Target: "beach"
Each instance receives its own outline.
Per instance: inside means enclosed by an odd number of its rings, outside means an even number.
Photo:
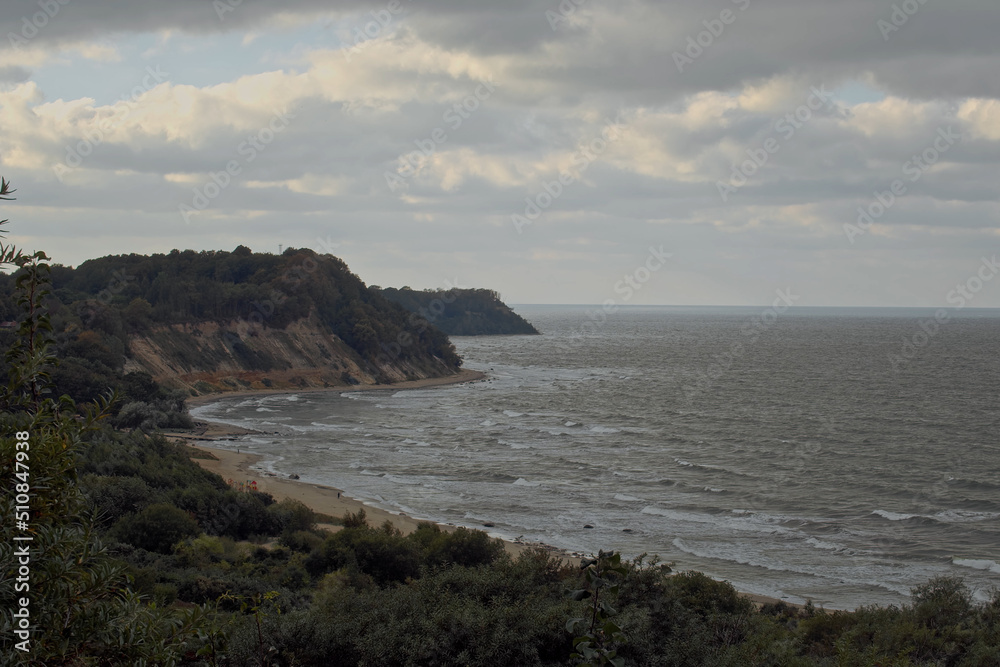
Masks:
[[[300,501],[317,513],[334,517],[365,510],[370,525],[378,527],[387,521],[404,534],[413,533],[423,521],[405,514],[391,512],[365,504],[344,494],[342,490],[329,486],[308,483],[252,469],[261,456],[211,446],[216,441],[231,441],[255,431],[213,422],[197,422],[194,432],[169,432],[164,434],[170,439],[195,447],[215,458],[193,458],[198,464],[228,481],[241,482],[254,481],[259,491],[270,494],[277,500],[291,499]],[[345,392],[387,390],[410,390],[483,380],[487,375],[479,371],[461,370],[456,375],[396,383],[389,385],[365,385],[273,391],[237,391],[199,396],[188,399],[187,404],[193,406],[225,398],[254,395],[293,394],[316,392]],[[541,548],[551,552],[571,564],[578,564],[580,560],[578,556],[548,545],[504,540],[505,550],[514,557],[531,548]],[[340,529],[339,525],[320,523],[317,527],[334,533]],[[458,526],[447,524],[438,524],[443,530],[454,531]]]
[[[232,441],[255,431],[216,422],[198,422],[194,432],[174,432],[166,434],[169,438],[193,446],[215,458],[194,458],[196,462],[204,468],[234,482],[254,481],[258,490],[272,495],[276,500],[291,499],[298,500],[319,514],[338,517],[365,509],[369,525],[378,526],[387,521],[404,534],[412,533],[424,521],[403,513],[392,512],[368,505],[344,494],[342,490],[329,486],[310,483],[253,469],[262,456],[220,448],[215,444],[221,441]],[[351,392],[356,391],[418,389],[427,387],[478,381],[486,377],[484,373],[473,371],[463,371],[455,376],[394,384],[276,392],[262,391],[243,391],[209,395],[189,399],[189,405],[197,405],[229,397],[274,394],[295,394],[319,391]],[[505,549],[513,558],[530,548],[540,548],[550,552],[568,564],[579,565],[582,556],[543,543],[504,540]],[[758,604],[777,603],[779,599],[748,593],[740,594]],[[321,523],[317,527],[333,532],[341,529],[339,525]],[[455,525],[437,523],[443,530],[452,531],[458,529]],[[488,531],[488,526],[469,526]]]

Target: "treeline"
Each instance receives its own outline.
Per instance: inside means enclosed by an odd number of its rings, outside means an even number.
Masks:
[[[114,408],[114,424],[119,427],[165,428],[191,426],[183,408],[184,392],[159,387],[146,372],[125,372],[131,340],[156,326],[214,321],[229,324],[233,331],[219,343],[250,370],[271,370],[265,360],[258,360],[242,339],[284,327],[310,314],[357,353],[358,363],[370,367],[375,378],[383,377],[377,365],[416,361],[427,368],[457,369],[461,362],[445,333],[425,323],[411,324],[407,312],[369,288],[336,257],[291,248],[281,255],[254,254],[243,246],[232,252],[173,251],[168,254],[110,256],[85,262],[75,269],[58,265],[50,266],[51,291],[43,301],[50,318],[52,351],[60,363],[50,372],[54,393],[88,403],[112,388],[122,395]],[[15,284],[24,271],[0,275],[0,323],[0,345],[7,347],[18,337],[16,325],[23,318],[15,301]],[[8,377],[8,366],[0,359],[0,381]],[[200,359],[208,366],[219,359]]]
[[[431,324],[452,336],[535,334],[539,333],[531,324],[504,304],[496,291],[487,289],[413,290],[407,287],[399,288],[377,288],[385,298],[400,305],[412,314],[410,318],[411,322]]]
[[[268,494],[238,492],[188,459],[192,448],[169,443],[160,437],[99,430],[74,449],[82,516],[94,516],[89,567],[118,573],[105,583],[124,589],[145,609],[136,619],[104,610],[116,623],[81,635],[57,624],[40,627],[33,643],[41,665],[99,664],[280,665],[460,665],[563,666],[588,664],[725,666],[944,665],[987,667],[995,664],[1000,646],[1000,593],[979,604],[959,580],[937,579],[914,589],[912,603],[900,607],[866,607],[854,612],[826,612],[811,605],[799,609],[781,603],[757,607],[729,585],[696,572],[673,572],[670,566],[645,557],[625,561],[610,553],[571,567],[539,549],[512,558],[498,541],[479,531],[460,529],[450,533],[430,523],[405,536],[390,525],[370,526],[363,511],[337,519],[319,516],[297,501],[276,502]],[[56,581],[42,580],[36,589],[42,598]],[[319,522],[341,524],[336,534],[317,526]],[[49,600],[35,598],[41,614]],[[52,604],[70,604],[53,593]]]
[[[154,324],[244,321],[248,327],[283,329],[293,322],[313,315],[364,359],[373,362],[391,350],[391,356],[405,360],[435,357],[456,369],[461,363],[446,335],[435,327],[415,326],[408,321],[408,313],[368,287],[340,259],[308,250],[289,248],[280,255],[253,252],[242,245],[232,252],[175,250],[167,254],[110,256],[85,262],[75,269],[55,265],[52,270],[54,293],[61,303],[72,304],[80,314],[95,321],[117,320],[127,333],[140,332]]]

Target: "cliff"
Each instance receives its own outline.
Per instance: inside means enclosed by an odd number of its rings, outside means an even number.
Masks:
[[[406,360],[387,357],[369,362],[312,316],[292,323],[281,329],[258,327],[247,329],[238,320],[225,323],[206,322],[155,327],[129,339],[129,354],[123,371],[144,371],[166,387],[185,389],[192,394],[254,389],[289,389],[365,385],[440,377],[453,374],[458,369],[438,359]]]
[[[338,258],[304,249],[290,249],[279,255],[255,253],[242,246],[233,251],[173,251],[167,254],[109,256],[85,262],[78,267],[52,266],[52,292],[48,305],[53,315],[53,337],[60,364],[53,375],[57,390],[79,400],[92,400],[111,387],[126,389],[131,376],[148,374],[160,384],[196,394],[237,389],[297,388],[375,384],[453,376],[462,364],[446,334],[426,322],[410,322],[410,313],[369,287]],[[12,306],[10,295],[0,299],[0,315]]]

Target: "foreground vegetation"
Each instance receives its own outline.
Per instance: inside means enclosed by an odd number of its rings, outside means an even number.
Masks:
[[[578,567],[566,567],[541,550],[512,558],[483,532],[460,529],[450,534],[428,523],[406,537],[388,525],[370,527],[363,513],[343,517],[335,534],[319,529],[317,516],[302,504],[239,491],[191,462],[189,449],[137,430],[127,433],[112,428],[114,395],[80,403],[52,394],[52,326],[46,307],[49,266],[43,253],[26,256],[0,243],[0,262],[18,265],[19,326],[10,344],[0,402],[0,664],[42,665],[521,665],[950,665],[983,667],[1000,664],[1000,593],[978,604],[960,581],[941,578],[914,589],[912,603],[902,607],[866,607],[851,613],[773,605],[759,609],[728,585],[695,572],[673,573],[668,565],[643,557],[624,562],[616,553],[602,553]],[[14,524],[20,493],[30,494],[27,527]],[[15,635],[22,607],[30,610],[28,640]],[[29,565],[16,551],[14,538],[31,536]]]

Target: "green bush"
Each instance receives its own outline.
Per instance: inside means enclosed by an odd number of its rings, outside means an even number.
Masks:
[[[307,531],[313,529],[316,523],[316,517],[314,511],[300,501],[288,498],[269,506],[267,510],[269,514],[282,531]]]
[[[138,477],[109,477],[87,474],[80,478],[80,487],[90,506],[100,526],[111,527],[125,515],[138,513],[158,497],[149,485]]]
[[[200,531],[197,521],[181,509],[167,503],[160,503],[148,506],[137,514],[125,516],[112,529],[111,535],[121,541],[146,550],[161,553],[169,553],[174,544],[186,538],[196,536]]]
[[[416,545],[402,536],[400,532],[387,524],[377,530],[369,527],[347,527],[329,537],[307,557],[305,564],[311,575],[318,576],[342,568],[352,568],[370,576],[380,585],[399,583],[418,576],[420,571],[420,551]]]
[[[424,522],[407,538],[421,547],[423,560],[426,565],[433,567],[456,564],[468,567],[491,564],[505,552],[502,540],[490,538],[485,532],[460,527],[453,532],[444,531],[436,524]]]

